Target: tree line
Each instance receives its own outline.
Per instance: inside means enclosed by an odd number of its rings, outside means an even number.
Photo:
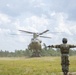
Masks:
[[[0,57],[20,57],[31,56],[32,55],[32,51],[27,49],[23,50],[15,50],[14,52],[4,51],[0,50]],[[61,54],[59,49],[54,50],[56,49],[42,49],[40,52],[41,56],[60,56]],[[70,56],[76,55],[76,50],[70,50],[69,53]]]

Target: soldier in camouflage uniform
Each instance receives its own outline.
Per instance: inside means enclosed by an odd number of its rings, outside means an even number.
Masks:
[[[57,45],[51,45],[47,47],[58,48],[60,48],[61,54],[61,59],[62,71],[68,73],[69,69],[69,49],[72,48],[76,47],[76,45],[73,45],[67,44],[67,39],[65,38],[63,38],[62,41],[63,44]],[[66,75],[68,74],[63,74]]]

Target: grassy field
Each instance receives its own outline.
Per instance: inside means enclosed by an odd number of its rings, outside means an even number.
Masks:
[[[0,75],[61,75],[61,73],[59,72],[61,72],[60,57],[43,57],[31,58],[27,58],[23,57],[21,58],[0,58]],[[76,72],[76,56],[71,56],[70,59],[70,72]]]

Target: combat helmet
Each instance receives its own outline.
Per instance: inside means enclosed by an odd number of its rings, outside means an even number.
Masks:
[[[67,38],[63,38],[62,41],[63,43],[67,43]]]

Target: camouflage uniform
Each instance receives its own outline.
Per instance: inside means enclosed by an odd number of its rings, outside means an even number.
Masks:
[[[76,45],[73,45],[67,44],[67,40],[68,39],[64,38],[63,37],[63,44],[57,45],[52,45],[48,47],[59,48],[60,48],[61,54],[61,59],[62,71],[64,72],[68,72],[69,70],[68,65],[69,67],[69,49],[72,48],[76,47]],[[64,39],[66,40],[65,42]],[[65,65],[66,65],[66,66],[65,67]]]

